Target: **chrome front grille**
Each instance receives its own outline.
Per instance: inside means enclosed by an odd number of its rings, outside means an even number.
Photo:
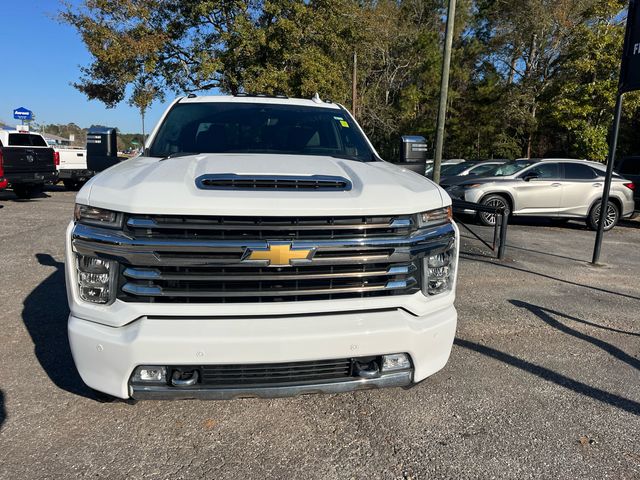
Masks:
[[[302,218],[177,217],[133,215],[126,217],[124,231],[117,231],[77,224],[73,236],[73,247],[77,253],[116,260],[120,264],[117,299],[128,302],[181,303],[245,303],[282,302],[407,295],[421,291],[423,256],[447,250],[454,241],[454,227],[448,223],[425,229],[416,229],[410,216]],[[290,260],[287,266],[270,266],[269,260],[253,259],[248,251],[268,251],[275,243],[284,244],[291,250],[310,250],[309,258]],[[348,237],[341,237],[344,231],[350,232]]]
[[[401,265],[373,264],[274,268],[268,267],[240,268],[226,267],[168,267],[149,269],[128,267],[123,270],[122,299],[152,298],[157,302],[247,302],[247,298],[260,302],[363,297],[378,295],[391,295],[398,292],[413,293],[418,290],[418,264],[410,263]]]

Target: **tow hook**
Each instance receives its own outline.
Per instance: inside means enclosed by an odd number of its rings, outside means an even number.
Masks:
[[[197,370],[187,371],[186,372],[178,370],[175,370],[172,375],[171,382],[172,385],[178,387],[184,387],[191,386],[195,385],[198,381],[199,376]]]
[[[377,362],[373,361],[366,363],[356,362],[354,364],[354,371],[356,375],[362,378],[368,378],[366,379],[376,378],[380,376],[380,370],[378,366]]]

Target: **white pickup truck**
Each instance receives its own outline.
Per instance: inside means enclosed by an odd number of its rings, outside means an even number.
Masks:
[[[124,161],[88,181],[77,195],[75,216],[66,233],[66,278],[70,312],[68,330],[71,349],[79,373],[88,386],[116,397],[142,399],[270,397],[412,385],[441,369],[449,359],[458,319],[454,305],[459,236],[452,219],[449,195],[426,178],[382,160],[347,109],[331,102],[258,96],[181,97],[170,106],[148,140],[142,156]]]
[[[87,168],[87,153],[86,149],[75,147],[69,147],[53,146],[58,158],[57,167],[59,181],[60,179],[68,190],[76,190],[95,174]]]

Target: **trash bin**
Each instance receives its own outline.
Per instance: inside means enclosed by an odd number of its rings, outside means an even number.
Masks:
[[[117,163],[118,163],[117,146],[117,129],[111,127],[93,126],[88,130],[87,137],[87,165],[88,169],[96,172],[104,170]]]

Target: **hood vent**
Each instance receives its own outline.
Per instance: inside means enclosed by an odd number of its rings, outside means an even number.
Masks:
[[[196,180],[196,184],[199,189],[212,190],[288,190],[311,191],[347,191],[351,190],[352,186],[351,182],[344,177],[319,175],[307,176],[293,176],[281,175],[273,176],[225,174],[208,174],[200,176]]]

